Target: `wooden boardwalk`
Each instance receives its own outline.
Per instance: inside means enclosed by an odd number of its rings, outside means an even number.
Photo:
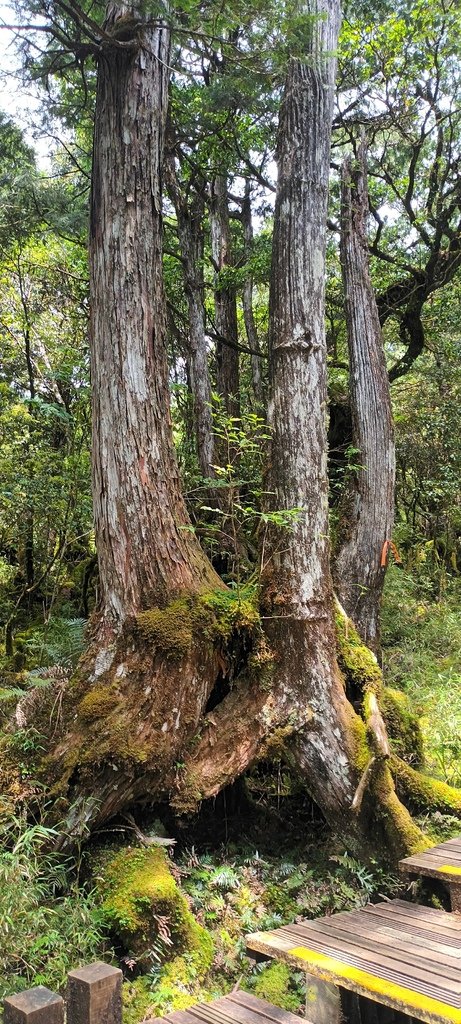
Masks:
[[[418,1019],[439,1024],[461,1024],[461,920],[459,916],[395,900],[324,918],[286,926],[276,930],[247,936],[248,954],[281,959],[315,977]]]
[[[461,915],[461,838],[455,838],[438,845],[422,853],[406,858],[400,862],[399,867],[401,872],[412,877],[422,876],[436,879],[442,882],[449,890],[452,911]]]
[[[306,1024],[305,1019],[283,1010],[248,993],[239,990],[227,996],[217,999],[210,1003],[197,1004],[183,1011],[176,1011],[161,1019],[171,1024],[237,1024],[282,1024]],[[153,1018],[142,1023],[144,1024],[159,1024],[159,1018]]]

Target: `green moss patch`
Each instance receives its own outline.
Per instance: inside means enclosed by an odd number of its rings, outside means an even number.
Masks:
[[[257,979],[254,989],[255,995],[281,1008],[298,1014],[302,1009],[300,1005],[299,995],[292,984],[292,973],[287,965],[282,963],[274,963],[266,968]]]
[[[253,588],[246,588],[240,591],[226,590],[220,589],[180,598],[172,602],[165,608],[153,608],[140,613],[136,617],[136,629],[139,636],[150,646],[174,660],[182,659],[197,641],[214,643],[218,642],[227,643],[235,632],[246,630],[250,632],[259,624],[259,615],[255,601],[255,592]]]
[[[109,686],[99,686],[92,689],[86,694],[80,702],[77,709],[77,714],[83,721],[90,722],[96,719],[103,717],[111,712],[114,706],[115,692],[113,687]]]
[[[190,911],[187,902],[170,870],[167,856],[163,850],[155,847],[143,849],[127,847],[106,862],[99,885],[102,898],[102,908],[106,924],[122,943],[124,948],[134,956],[147,969],[173,951],[193,959],[196,971],[205,973],[210,965],[213,953],[213,944],[209,935],[197,922]]]
[[[393,748],[398,755],[414,767],[421,767],[424,763],[423,737],[418,718],[413,712],[411,703],[407,695],[401,691],[390,687],[384,687],[381,697],[380,705],[390,740]]]
[[[360,692],[370,689],[377,693],[382,689],[382,673],[374,655],[368,647],[364,644],[352,623],[337,606],[335,619],[338,662],[349,683],[359,688]]]

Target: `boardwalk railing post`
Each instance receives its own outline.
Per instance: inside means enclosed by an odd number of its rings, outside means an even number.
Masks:
[[[102,962],[96,962],[86,967],[71,971],[68,976],[67,1003],[67,1024],[121,1024],[122,1018],[122,971]]]
[[[4,1024],[64,1024],[64,1002],[62,998],[44,986],[38,986],[8,998],[4,999]]]

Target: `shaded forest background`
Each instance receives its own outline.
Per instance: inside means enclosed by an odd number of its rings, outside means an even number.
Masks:
[[[34,769],[45,749],[33,712],[37,692],[52,693],[52,719],[59,723],[61,692],[85,648],[85,627],[99,599],[90,479],[91,422],[88,335],[88,209],[96,73],[62,36],[47,47],[33,27],[17,33],[26,72],[43,85],[44,129],[55,141],[46,171],[38,169],[33,150],[6,114],[0,119],[0,331],[2,347],[0,433],[0,614],[4,629],[1,665],[2,742],[14,751],[19,773],[5,784],[2,823],[8,849],[2,861],[5,947],[3,969],[8,986],[62,981],[67,968],[102,951],[121,957],[127,973],[126,1001],[138,1021],[148,1006],[160,1013],[207,993],[224,990],[244,970],[241,935],[248,930],[352,905],[396,884],[382,865],[362,863],[337,844],[281,752],[276,749],[240,783],[181,823],[164,807],[140,823],[146,832],[178,837],[177,865],[170,875],[164,853],[142,845],[118,849],[117,838],[136,839],[132,824],[119,820],[84,853],[85,828],[68,860],[43,850],[60,828],[38,823],[49,796]],[[333,551],[340,549],[350,492],[362,468],[351,419],[346,321],[339,249],[341,163],[366,140],[369,199],[368,237],[370,264],[391,387],[396,446],[396,505],[391,564],[386,576],[379,655],[386,685],[382,708],[393,749],[405,762],[457,788],[461,784],[460,587],[461,555],[460,290],[461,240],[459,14],[454,3],[357,6],[344,12],[332,143],[326,301],[330,417],[329,434],[330,523]],[[288,4],[283,11],[214,12],[205,28],[178,19],[173,49],[164,174],[164,270],[170,391],[175,447],[191,526],[217,572],[243,603],[254,600],[270,528],[291,531],[299,510],[267,508],[269,286],[274,211],[276,126],[287,59],[303,53],[306,19]],[[296,1010],[302,997],[301,981],[278,964],[248,980],[255,991]],[[146,926],[119,888],[123,877],[145,892],[154,861],[159,889],[151,895],[161,908]],[[459,818],[426,805],[419,822],[434,839],[459,831]],[[288,836],[283,849],[263,835],[279,834],[281,823]],[[23,886],[23,902],[11,910],[18,878]],[[79,10],[88,32],[92,14]],[[201,928],[213,933],[214,952]]]

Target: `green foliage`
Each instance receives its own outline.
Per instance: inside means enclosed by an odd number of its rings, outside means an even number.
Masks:
[[[42,826],[27,825],[25,820],[12,819],[1,825],[2,848],[0,854],[0,998],[17,991],[36,985],[45,985],[53,989],[65,989],[67,971],[105,956],[101,915],[92,892],[85,892],[72,879],[73,864],[62,860],[58,855],[44,853],[43,846],[55,837],[55,832]]]
[[[254,994],[258,997],[293,1013],[300,1013],[302,1009],[304,992],[303,987],[304,980],[301,975],[292,971],[286,964],[276,963],[264,967],[257,978],[254,987]]]
[[[86,625],[86,620],[81,618],[67,619],[59,617],[52,617],[42,626],[32,627],[22,638],[23,648],[27,654],[28,664],[35,665],[35,670],[30,673],[31,680],[36,680],[40,678],[40,667],[58,665],[70,669],[74,667],[84,649],[84,633]]]
[[[452,785],[461,786],[461,664],[460,660],[461,640],[461,615],[459,609],[459,584],[457,579],[450,582],[441,600],[435,600],[428,591],[426,574],[420,582],[418,573],[391,568],[387,577],[383,615],[383,631],[385,670],[386,677],[393,685],[407,694],[413,709],[418,715],[424,739],[424,746],[427,769],[437,777]]]

